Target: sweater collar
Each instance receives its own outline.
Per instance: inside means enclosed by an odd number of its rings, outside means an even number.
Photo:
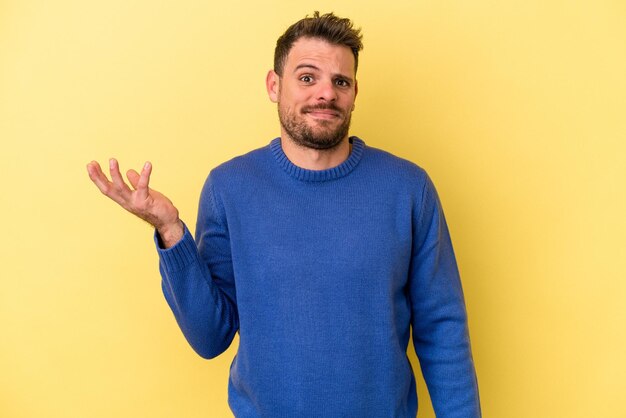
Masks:
[[[270,146],[271,151],[280,167],[291,176],[301,181],[314,182],[320,182],[334,180],[348,175],[358,164],[361,159],[365,146],[364,141],[355,136],[348,138],[352,145],[352,149],[348,158],[338,166],[323,170],[311,170],[302,168],[297,166],[290,161],[282,149],[280,136],[271,141]]]

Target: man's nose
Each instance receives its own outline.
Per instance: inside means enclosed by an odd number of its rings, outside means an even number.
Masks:
[[[322,82],[318,82],[318,86],[317,97],[318,100],[331,101],[335,101],[337,97],[337,94],[334,83],[331,81],[324,81]]]

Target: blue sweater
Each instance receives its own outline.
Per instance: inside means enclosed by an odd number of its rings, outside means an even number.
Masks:
[[[222,164],[211,172],[201,193],[195,243],[187,229],[182,240],[169,250],[158,248],[164,295],[189,343],[201,357],[212,358],[228,348],[236,332],[240,334],[239,349],[230,369],[229,404],[236,417],[416,417],[417,405],[415,378],[406,353],[412,327],[414,344],[437,417],[480,417],[477,383],[471,354],[463,294],[449,234],[435,189],[424,170],[410,162],[365,145],[361,138],[351,137],[352,151],[348,159],[335,168],[319,171],[306,170],[293,165],[284,154],[278,137],[269,145]]]

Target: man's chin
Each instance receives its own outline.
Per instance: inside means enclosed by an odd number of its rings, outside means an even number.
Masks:
[[[343,118],[337,117],[332,119],[318,118],[308,116],[300,119],[298,124],[295,120],[283,116],[279,111],[281,124],[283,128],[295,144],[303,147],[323,151],[329,151],[338,147],[348,135],[349,126],[345,124]]]
[[[341,122],[338,118],[330,119],[308,118],[306,122],[309,128],[313,132],[323,135],[327,135],[338,128]]]
[[[339,146],[343,142],[344,138],[342,135],[341,137],[334,135],[318,135],[314,136],[310,136],[306,138],[302,138],[301,145],[314,149],[319,150],[331,150]]]

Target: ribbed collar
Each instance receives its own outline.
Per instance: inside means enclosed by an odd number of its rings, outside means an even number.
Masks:
[[[298,180],[310,182],[320,182],[334,180],[348,175],[358,164],[361,159],[365,146],[364,142],[356,136],[348,138],[352,144],[352,149],[348,158],[342,163],[335,167],[323,170],[311,170],[302,168],[297,166],[290,161],[282,149],[280,138],[276,138],[270,142],[270,148],[277,162],[282,169],[290,175]]]

